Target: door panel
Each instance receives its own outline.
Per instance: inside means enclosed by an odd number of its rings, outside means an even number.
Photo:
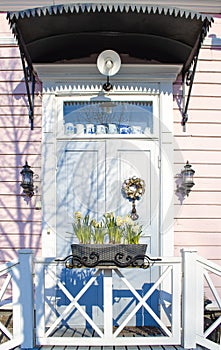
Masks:
[[[60,142],[58,146],[57,188],[57,228],[57,256],[63,256],[69,254],[70,244],[76,240],[73,234],[72,225],[74,211],[80,211],[83,215],[90,214],[94,217],[97,217],[104,210],[105,202],[105,170],[104,166],[105,148],[105,142],[101,141],[97,142]]]
[[[158,254],[158,209],[159,195],[158,191],[159,185],[158,152],[157,144],[152,141],[142,140],[107,140],[106,152],[107,156],[107,165],[106,182],[107,186],[106,191],[107,196],[106,201],[107,210],[116,212],[119,215],[123,215],[130,214],[132,206],[131,202],[123,197],[121,190],[124,180],[134,176],[142,178],[145,182],[145,192],[140,201],[136,201],[136,206],[139,217],[138,221],[143,227],[143,236],[140,241],[148,244],[148,250],[152,255]],[[114,189],[114,191],[109,192],[109,189]]]
[[[148,251],[153,255],[158,255],[158,197],[159,180],[157,163],[158,159],[158,150],[155,142],[144,140],[108,139],[93,141],[89,140],[81,141],[58,142],[57,192],[57,256],[63,256],[70,253],[70,245],[75,239],[72,230],[73,215],[74,211],[80,211],[84,215],[88,213],[93,217],[100,220],[105,212],[113,212],[117,215],[125,215],[131,212],[131,202],[124,198],[121,191],[123,181],[133,176],[139,177],[144,180],[146,185],[144,194],[141,200],[136,202],[137,211],[139,216],[139,223],[143,225],[143,236],[141,241],[148,244]]]

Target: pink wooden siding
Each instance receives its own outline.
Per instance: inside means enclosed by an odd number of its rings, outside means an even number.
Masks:
[[[0,184],[1,188],[0,205],[0,261],[8,261],[14,258],[18,249],[23,248],[32,248],[36,254],[41,254],[41,212],[35,209],[36,196],[35,195],[28,204],[21,195],[22,191],[20,185],[21,178],[20,171],[27,160],[36,175],[40,176],[41,152],[41,105],[40,86],[37,86],[35,100],[35,123],[34,131],[30,130],[28,116],[27,99],[19,50],[17,46],[13,44],[11,32],[7,22],[5,14],[0,14],[0,38],[5,39],[0,41],[0,139],[1,143],[0,152]],[[36,178],[35,185],[39,185],[40,177]]]
[[[209,39],[207,39],[200,53],[189,109],[189,119],[186,132],[182,132],[182,127],[180,123],[181,118],[177,103],[177,95],[181,93],[179,90],[180,86],[178,82],[174,85],[174,116],[175,154],[174,175],[179,174],[184,164],[188,160],[192,164],[195,171],[195,185],[192,192],[181,204],[175,194],[175,254],[180,255],[180,249],[184,247],[196,249],[199,254],[216,262],[221,264],[221,16],[216,14],[214,23],[209,33]],[[211,39],[211,45],[208,44]]]

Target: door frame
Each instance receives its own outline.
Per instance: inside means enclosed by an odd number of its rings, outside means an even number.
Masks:
[[[35,68],[43,84],[42,101],[42,179],[42,255],[49,257],[56,257],[56,169],[57,165],[56,152],[56,118],[60,112],[61,107],[58,102],[58,97],[97,94],[102,90],[103,78],[98,72],[95,65],[53,65],[35,65]],[[181,70],[181,65],[122,65],[120,72],[114,77],[112,82],[114,87],[113,92],[117,93],[129,95],[131,100],[135,96],[158,96],[159,118],[159,165],[160,171],[159,230],[160,244],[159,255],[164,256],[172,256],[174,253],[174,239],[173,226],[174,216],[173,204],[174,184],[173,161],[173,84]]]

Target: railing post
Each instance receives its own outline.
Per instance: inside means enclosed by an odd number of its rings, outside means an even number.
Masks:
[[[196,322],[197,316],[196,318],[197,310],[197,276],[196,255],[196,251],[183,249],[181,250],[182,254],[183,276],[183,287],[182,310],[182,345],[185,349],[196,348],[196,331],[197,327]]]
[[[33,349],[34,345],[34,311],[33,288],[33,257],[32,250],[28,249],[23,249],[18,252],[19,258],[19,279],[18,283],[20,291],[20,296],[19,300],[21,313],[21,330],[22,340],[21,349]]]

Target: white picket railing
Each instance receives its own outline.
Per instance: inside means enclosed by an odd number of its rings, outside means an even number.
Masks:
[[[221,277],[221,266],[220,266],[197,255],[196,251],[187,251],[183,250],[183,323],[183,346],[186,348],[196,348],[196,344],[211,350],[221,350],[221,336],[219,340],[219,344],[209,339],[210,334],[217,329],[220,337],[221,317],[220,316],[213,320],[208,328],[204,330],[204,309],[205,289],[206,285],[210,289],[215,301],[217,305],[217,309],[221,315],[221,298],[212,281],[212,274]]]
[[[219,311],[220,316],[213,320],[208,328],[205,331],[204,328],[203,318],[204,310],[202,310],[202,303],[200,304],[200,308],[198,311],[201,317],[199,317],[200,320],[197,325],[196,330],[196,340],[197,344],[201,345],[208,348],[212,350],[221,350],[221,337],[219,340],[219,345],[210,340],[209,337],[214,331],[221,328],[221,295],[220,297],[217,289],[216,289],[212,280],[212,276],[217,276],[221,277],[221,267],[201,257],[197,256],[196,262],[199,273],[201,277],[202,281],[198,286],[198,293],[201,294],[204,292],[205,285],[208,286],[213,296],[215,302]],[[219,334],[221,333],[219,330]]]
[[[180,335],[182,335],[182,344],[185,349],[195,348],[199,345],[211,350],[220,350],[220,344],[211,340],[211,333],[220,326],[221,317],[214,320],[208,328],[204,331],[204,291],[205,285],[210,289],[218,308],[221,309],[221,301],[218,292],[213,283],[212,275],[221,276],[221,267],[207,260],[200,257],[193,251],[182,251],[182,264],[180,258],[163,258],[150,268],[143,272],[150,285],[142,295],[133,285],[124,269],[110,268],[102,268],[90,269],[90,277],[74,295],[61,277],[59,270],[59,263],[51,259],[42,259],[35,261],[35,282],[33,282],[33,259],[31,250],[21,250],[17,261],[0,266],[0,277],[5,279],[0,292],[0,300],[3,300],[7,289],[12,282],[13,326],[12,334],[4,325],[0,323],[0,331],[5,334],[8,339],[5,343],[0,344],[0,350],[8,350],[20,345],[22,349],[32,349],[36,345],[67,345],[77,346],[128,345],[132,346],[139,345],[143,346],[154,345],[181,344]],[[141,308],[152,317],[155,323],[162,331],[160,336],[121,337],[121,332],[133,319],[136,314]],[[53,334],[62,323],[67,323],[69,316],[74,309],[79,313],[96,333],[96,337],[63,337],[62,335],[54,337]],[[128,314],[120,322],[118,317],[118,326],[113,328],[113,321],[115,317],[113,308],[114,292],[114,281],[113,276],[119,280],[118,286],[123,285],[132,299],[136,300]],[[80,300],[95,283],[103,292],[103,308],[98,312],[102,312],[103,326],[89,314]],[[148,303],[149,299],[157,291],[159,308],[158,312]],[[36,308],[36,338],[34,334],[34,308]],[[66,299],[66,303],[60,303],[59,298],[62,294]],[[101,273],[103,276],[102,283],[97,281]],[[133,269],[136,274],[140,273],[140,269]],[[181,279],[184,283],[181,294]],[[182,323],[181,319],[181,299],[182,301]]]
[[[28,348],[33,346],[33,328],[34,324],[31,315],[33,315],[33,299],[32,295],[33,291],[32,280],[32,252],[29,250],[23,250],[19,252],[18,261],[10,262],[0,265],[0,276],[2,283],[0,294],[0,301],[3,301],[8,289],[10,289],[9,292],[12,296],[12,304],[13,326],[12,332],[4,325],[0,322],[0,330],[7,340],[0,345],[0,350],[7,350],[23,344]],[[31,328],[31,333],[28,332]]]
[[[36,274],[38,277],[36,284],[36,308],[37,312],[36,335],[36,339],[37,345],[102,346],[124,346],[180,344],[180,338],[181,314],[180,310],[181,290],[181,259],[172,257],[170,258],[164,258],[160,261],[155,262],[153,266],[146,270],[137,269],[129,270],[138,280],[138,275],[142,273],[145,282],[149,282],[149,288],[141,295],[136,289],[128,276],[128,269],[120,269],[113,267],[99,267],[94,270],[86,283],[74,297],[63,280],[61,282],[61,272],[58,266],[58,262],[52,261],[38,261],[36,264]],[[137,313],[142,308],[151,316],[157,326],[161,330],[161,334],[154,336],[147,335],[136,337],[121,335],[121,331],[128,326]],[[54,331],[65,322],[71,327],[75,328],[74,319],[67,321],[72,313],[77,311],[97,334],[95,337],[58,337],[53,335]],[[118,286],[125,286],[124,295],[131,294],[126,306],[133,302],[133,307],[125,318],[118,325],[115,330],[113,327],[114,311],[113,297],[115,291],[114,280],[119,279]],[[95,305],[94,309],[97,308],[94,313],[102,312],[102,325],[100,319],[96,320],[93,314],[89,314],[85,311],[87,302],[84,306],[80,304],[80,300],[97,281],[102,274],[102,285],[98,285],[103,291],[102,297],[103,301],[102,309]],[[157,292],[157,303],[163,305],[165,295],[167,296],[167,307],[169,314],[165,313],[165,309],[159,310],[152,308],[148,302],[154,292]],[[59,308],[56,297],[59,293],[66,296],[68,300],[67,305]],[[170,294],[170,301],[168,298]]]

